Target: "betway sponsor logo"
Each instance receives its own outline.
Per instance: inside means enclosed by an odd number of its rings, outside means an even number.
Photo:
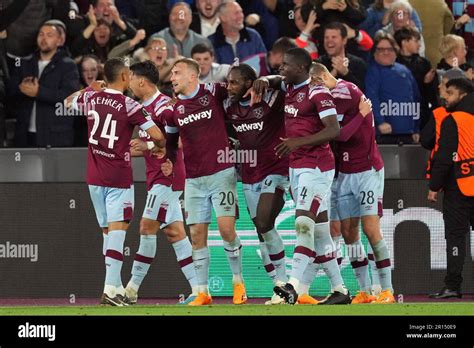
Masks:
[[[191,114],[186,117],[182,119],[178,119],[178,122],[180,126],[204,119],[211,119],[212,115],[212,110],[208,110],[195,114]]]
[[[242,124],[238,126],[233,125],[233,127],[236,131],[237,132],[244,132],[256,130],[258,131],[262,131],[263,127],[263,121],[259,122],[257,122],[249,124]]]
[[[292,105],[285,105],[284,111],[286,112],[284,113],[288,113],[293,115],[293,117],[296,117],[298,113],[299,110]]]

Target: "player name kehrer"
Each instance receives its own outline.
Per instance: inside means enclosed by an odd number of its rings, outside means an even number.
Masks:
[[[111,98],[97,97],[91,100],[92,107],[93,106],[97,104],[98,105],[103,105],[110,106],[114,108],[118,111],[121,111],[123,104],[114,99]]]

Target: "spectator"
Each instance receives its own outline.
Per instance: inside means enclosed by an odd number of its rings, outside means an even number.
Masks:
[[[319,43],[323,43],[324,29],[326,25],[332,22],[339,22],[347,24],[350,28],[356,28],[366,19],[366,10],[359,4],[359,0],[315,0],[315,7],[319,24],[321,25],[316,32],[316,39]],[[319,47],[322,55],[324,52],[323,47]]]
[[[191,29],[197,33],[201,34],[202,36],[207,37],[214,34],[220,22],[219,18],[217,14],[217,8],[221,5],[223,0],[196,0],[197,13],[193,14]]]
[[[407,1],[403,0],[397,0],[391,4],[385,15],[388,20],[388,24],[378,31],[378,33],[383,32],[391,34],[393,36],[396,31],[404,27],[416,27],[412,17],[414,11],[411,5]],[[423,37],[420,30],[420,47],[419,52],[420,56],[425,57],[425,45]]]
[[[428,1],[424,0],[410,0],[410,3],[420,16],[423,24],[424,30],[423,34],[426,46],[426,58],[430,61],[433,66],[437,64],[441,58],[438,49],[441,39],[444,35],[449,34],[453,26],[453,16],[445,2],[445,0],[432,0]]]
[[[269,8],[272,7],[270,3],[274,2],[274,0],[239,0],[238,2],[243,9],[245,17],[245,25],[257,31],[260,35],[267,49],[271,49],[272,45],[279,37],[278,20],[271,12]]]
[[[359,0],[315,0],[315,7],[319,21],[321,25],[321,31],[319,36],[322,40],[323,33],[322,31],[326,25],[332,22],[339,22],[344,23],[352,27],[356,27],[364,21],[367,15],[365,9],[359,4]]]
[[[154,34],[148,41],[147,45],[144,49],[140,49],[136,51],[133,57],[140,62],[147,60],[153,61],[157,66],[159,70],[159,76],[160,80],[159,89],[165,94],[172,97],[172,92],[170,79],[171,75],[171,69],[175,62],[183,57],[178,54],[176,46],[174,48],[173,57],[169,57],[168,48],[164,39]]]
[[[297,47],[296,43],[293,39],[286,37],[282,37],[275,41],[275,42],[268,54],[263,53],[252,56],[242,61],[241,63],[246,64],[252,67],[256,72],[258,77],[279,74],[279,68],[282,64],[283,58],[284,53],[290,49]]]
[[[464,39],[458,35],[448,34],[441,39],[441,43],[439,48],[442,58],[437,67],[438,71],[445,71],[450,69],[454,67],[457,67],[466,72],[469,79],[473,80],[473,68],[467,61],[467,50]]]
[[[102,64],[105,64],[109,53],[117,43],[116,39],[112,37],[112,28],[105,20],[101,19],[96,21],[95,16],[93,11],[89,11],[90,21],[88,27],[86,28],[81,36],[77,37],[71,46],[71,51],[74,57],[90,54],[95,55],[99,58]]]
[[[227,64],[219,64],[214,62],[214,53],[212,47],[205,44],[198,44],[192,48],[191,55],[192,59],[196,60],[200,67],[200,74],[199,79],[200,83],[220,82],[224,82],[226,80],[229,70],[231,66]]]
[[[321,26],[317,21],[317,15],[312,6],[308,3],[295,8],[295,23],[297,28],[301,30],[301,33],[296,40],[298,47],[306,49],[310,54],[313,60],[315,60],[319,57],[320,53],[325,51],[324,47],[320,47],[320,43],[315,39],[317,31]],[[360,50],[369,52],[372,47],[374,41],[369,37],[367,33],[353,29],[344,23],[344,25],[348,34],[348,44],[346,50],[351,53],[356,55],[360,55]]]
[[[136,47],[138,45],[145,39],[146,35],[145,31],[143,29],[139,29],[133,39],[127,40],[120,44],[112,48],[108,54],[108,59],[114,58],[118,58],[126,56],[133,51]]]
[[[461,36],[465,39],[466,44],[469,49],[474,50],[474,21],[472,20],[474,17],[474,0],[452,0],[452,10],[455,20],[454,29],[453,27],[454,34]]]
[[[373,55],[373,59],[369,64],[365,82],[366,90],[365,94],[372,101],[375,123],[378,134],[382,134],[378,138],[378,143],[392,143],[396,144],[405,143],[419,143],[419,124],[418,120],[420,115],[419,105],[420,97],[418,88],[415,80],[412,74],[408,68],[396,62],[398,46],[391,34],[381,33],[376,36],[374,44]]]
[[[218,8],[218,13],[221,23],[214,34],[209,37],[210,40],[214,47],[216,56],[216,62],[221,63],[232,64],[237,57],[240,61],[252,55],[262,53],[266,53],[267,51],[261,37],[254,29],[244,27],[244,17],[243,10],[237,2],[225,0]]]
[[[189,28],[191,24],[192,16],[191,7],[186,3],[182,2],[178,2],[172,7],[169,18],[169,27],[164,29],[155,35],[162,37],[166,41],[168,52],[173,51],[173,46],[176,45],[178,49],[179,54],[185,57],[190,57],[192,47],[199,43],[205,43],[210,44],[209,40]]]
[[[15,137],[15,146],[20,147],[30,146],[39,147],[54,146],[52,147],[72,146],[74,138],[73,129],[73,118],[58,113],[58,105],[62,105],[64,99],[79,88],[79,77],[76,65],[66,54],[64,50],[58,48],[61,42],[61,32],[54,24],[45,24],[40,29],[37,39],[38,50],[32,58],[23,60],[20,65],[12,73],[12,78],[9,85],[9,91],[12,97],[18,96],[17,119]]]
[[[320,27],[320,25],[317,21],[317,13],[313,9],[313,7],[309,4],[305,4],[301,6],[296,6],[294,10],[294,18],[295,24],[300,33],[296,39],[296,43],[298,47],[303,48],[308,52],[313,60],[316,60],[319,56],[318,48],[316,39],[314,39],[316,29]]]
[[[113,39],[113,42],[117,44],[129,39],[133,39],[136,34],[136,29],[130,22],[122,18],[118,10],[114,4],[114,0],[92,0],[92,7],[90,7],[86,17],[75,16],[68,17],[68,25],[67,23],[68,33],[71,37],[72,42],[75,42],[78,38],[82,36],[85,30],[90,29],[90,26],[92,18],[90,12],[93,12],[96,21],[100,21],[104,22],[109,26],[111,31],[110,35]]]
[[[169,13],[167,5],[167,0],[132,0],[137,3],[137,11],[139,23],[139,27],[144,29],[147,34],[151,34],[156,33],[169,26],[168,17]]]
[[[367,16],[365,20],[359,25],[359,29],[366,31],[372,38],[375,37],[376,32],[383,28],[388,22],[387,14],[387,10],[395,0],[375,0],[375,2],[368,8],[367,12]],[[421,21],[415,9],[412,13],[411,18],[420,32],[422,32],[422,26]]]
[[[8,37],[6,39],[6,50],[10,56],[17,57],[29,57],[34,52],[36,47],[35,43],[37,34],[39,29],[46,20],[51,19],[56,4],[56,0],[30,0],[17,19],[10,24],[7,28]],[[8,2],[13,3],[13,1]]]
[[[267,1],[267,6],[269,10],[276,18],[278,22],[279,37],[296,37],[298,33],[297,29],[295,25],[294,20],[289,14],[294,13],[294,7],[303,5],[301,0],[277,0],[272,2]]]
[[[326,53],[318,59],[319,62],[326,66],[333,76],[337,78],[341,78],[357,85],[361,90],[365,89],[364,83],[366,71],[366,65],[363,60],[353,55],[346,53],[346,45],[348,41],[347,35],[348,35],[346,27],[342,23],[334,22],[329,24],[325,27],[324,34],[324,46]]]
[[[89,55],[84,55],[79,63],[80,83],[80,88],[85,88],[89,86],[94,82],[98,80],[103,80],[103,69],[100,61],[97,56]],[[88,143],[87,122],[87,117],[74,117],[74,146],[79,147],[86,147]]]
[[[28,4],[30,0],[19,0],[0,10],[0,83],[0,148],[6,146],[6,119],[7,115],[6,104],[6,83],[10,75],[6,55],[5,43],[7,38],[7,33],[6,28],[17,19]]]
[[[430,114],[430,108],[428,104],[437,105],[436,92],[436,83],[435,78],[436,74],[436,70],[432,68],[428,59],[422,57],[418,54],[420,43],[420,35],[417,29],[408,27],[405,27],[395,32],[395,39],[400,49],[399,54],[396,61],[404,65],[410,69],[417,83],[421,96],[421,110],[420,129],[422,129],[428,121]]]

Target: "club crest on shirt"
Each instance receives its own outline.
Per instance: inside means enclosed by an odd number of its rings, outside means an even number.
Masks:
[[[208,106],[210,102],[210,100],[208,96],[206,95],[199,98],[199,103],[203,106]]]
[[[255,109],[254,108],[253,113],[256,119],[259,119],[263,117],[264,116],[264,112],[263,107],[259,107]]]
[[[297,94],[297,102],[302,102],[305,98],[306,94],[305,92],[301,92]]]
[[[183,114],[185,113],[185,110],[184,105],[179,105],[177,108],[178,113]]]

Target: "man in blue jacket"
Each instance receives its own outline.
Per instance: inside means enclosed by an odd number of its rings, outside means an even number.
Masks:
[[[244,14],[242,9],[238,3],[234,1],[226,1],[218,7],[218,13],[221,23],[214,34],[208,37],[215,49],[215,58],[217,63],[224,64],[232,64],[237,57],[240,61],[249,56],[261,53],[266,53],[267,50],[260,35],[256,30],[244,27]]]
[[[375,121],[378,137],[377,142],[389,144],[412,143],[419,143],[420,104],[420,93],[416,82],[410,70],[405,66],[395,62],[397,55],[398,46],[393,37],[389,34],[384,33],[376,38],[374,45],[374,59],[370,64],[367,71],[365,83],[366,89],[366,95],[372,102]]]
[[[62,105],[63,100],[79,88],[79,76],[77,68],[73,60],[68,57],[64,49],[60,48],[63,40],[60,29],[53,23],[46,23],[40,28],[37,39],[38,51],[30,58],[19,61],[12,73],[8,92],[16,104],[16,126],[14,142],[16,147],[63,147],[72,146],[74,137],[73,126],[73,117],[67,115]]]

